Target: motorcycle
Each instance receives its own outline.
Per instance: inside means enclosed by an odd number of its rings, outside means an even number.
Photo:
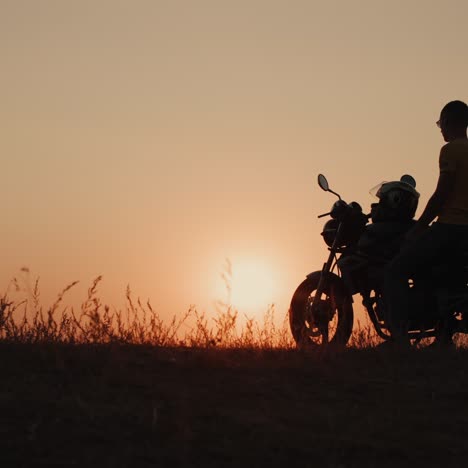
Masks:
[[[366,312],[378,336],[384,340],[392,340],[388,315],[386,311],[383,284],[385,267],[398,252],[403,244],[406,232],[413,226],[419,195],[415,188],[417,183],[412,176],[405,175],[398,181],[381,183],[371,191],[378,199],[378,203],[372,203],[370,214],[365,214],[357,202],[346,203],[339,194],[331,189],[325,176],[320,174],[317,181],[321,189],[338,197],[330,212],[317,217],[330,216],[321,234],[328,247],[329,255],[321,270],[310,273],[293,294],[289,310],[289,323],[294,340],[299,347],[325,347],[331,345],[346,345],[352,335],[354,316],[353,295],[360,294]],[[441,331],[451,336],[455,333],[468,333],[468,244],[462,250],[456,252],[441,265],[435,265],[430,269],[410,279],[408,286],[410,305],[407,330],[410,340],[417,345],[423,338],[440,336]]]

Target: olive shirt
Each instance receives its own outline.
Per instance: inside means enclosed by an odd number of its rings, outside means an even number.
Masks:
[[[440,151],[439,165],[441,173],[454,173],[454,186],[447,201],[443,207],[438,217],[438,222],[446,224],[468,225],[468,139],[458,139],[444,145]]]

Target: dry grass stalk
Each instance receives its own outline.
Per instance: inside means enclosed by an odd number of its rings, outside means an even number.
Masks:
[[[91,284],[86,298],[77,314],[74,309],[63,306],[64,297],[78,282],[73,282],[66,286],[58,295],[54,303],[46,311],[40,303],[39,279],[35,281],[33,288],[26,289],[30,298],[16,302],[8,299],[7,293],[0,297],[0,339],[5,341],[27,343],[69,343],[73,344],[116,343],[161,346],[213,347],[222,348],[290,349],[295,347],[289,328],[288,317],[285,316],[281,325],[277,325],[274,304],[269,307],[260,321],[246,316],[241,326],[238,311],[227,302],[217,301],[215,317],[209,318],[205,312],[198,311],[193,305],[181,316],[173,316],[171,320],[163,320],[148,300],[145,304],[140,299],[134,300],[129,286],[126,291],[126,305],[124,310],[113,310],[99,299],[98,290],[103,277],[99,276]],[[358,325],[350,340],[350,347],[363,348],[374,346],[379,342],[370,324]],[[16,279],[12,282],[17,292],[19,287]]]

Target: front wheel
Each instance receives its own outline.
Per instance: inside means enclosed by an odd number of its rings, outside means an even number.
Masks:
[[[347,292],[340,278],[332,273],[328,274],[320,303],[314,311],[312,305],[322,272],[314,272],[298,286],[292,298],[289,313],[290,326],[293,337],[299,347],[324,347],[330,345],[346,345],[352,333],[353,321],[353,310],[351,297]]]

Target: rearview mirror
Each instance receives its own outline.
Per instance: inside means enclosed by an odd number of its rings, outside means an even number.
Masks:
[[[323,174],[319,174],[318,177],[318,183],[321,189],[325,191],[330,191],[328,182],[326,178]]]

